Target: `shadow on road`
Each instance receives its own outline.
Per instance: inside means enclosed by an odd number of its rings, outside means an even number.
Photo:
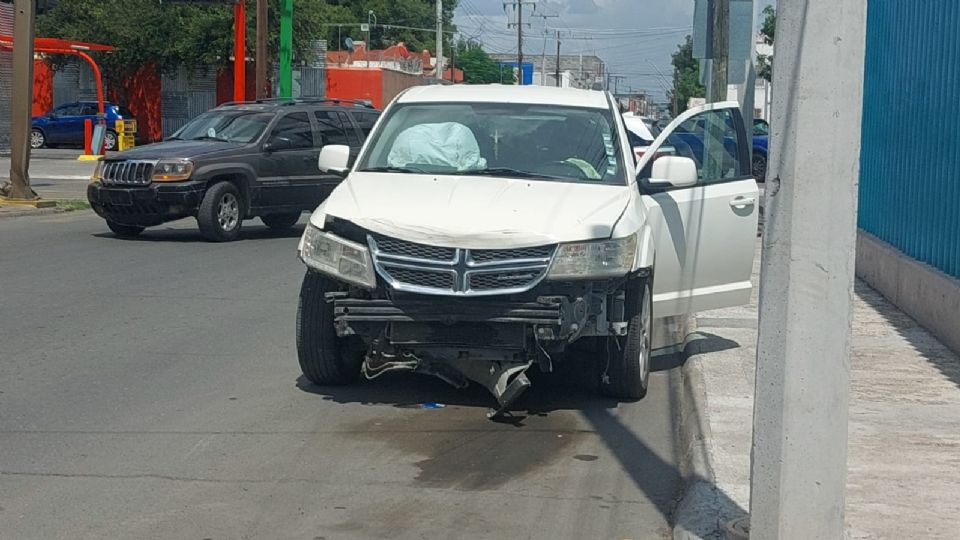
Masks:
[[[104,232],[91,234],[95,237],[119,241],[140,242],[200,243],[210,243],[202,237],[197,229],[173,228],[148,228],[138,236],[130,238],[120,238],[108,230],[104,224]],[[301,238],[305,226],[299,224],[289,229],[277,230],[265,226],[251,225],[244,226],[236,242],[281,238]]]
[[[409,373],[392,373],[373,380],[360,379],[356,384],[345,386],[317,386],[301,376],[296,381],[296,387],[305,392],[321,396],[327,400],[345,404],[354,403],[369,405],[391,405],[398,408],[418,408],[436,403],[453,406],[471,407],[484,410],[496,406],[495,398],[484,388],[474,382],[464,389],[458,389],[432,376]],[[527,416],[542,415],[561,410],[574,411],[589,408],[614,408],[621,402],[600,395],[597,388],[598,377],[593,375],[594,371],[586,357],[566,358],[563,363],[556,362],[554,373],[542,373],[534,366],[527,372],[532,384],[511,409],[512,417],[504,420],[519,426]]]

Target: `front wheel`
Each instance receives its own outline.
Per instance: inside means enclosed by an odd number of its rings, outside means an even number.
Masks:
[[[640,308],[637,314],[629,320],[627,335],[620,337],[610,337],[606,339],[605,350],[606,368],[601,378],[600,389],[605,395],[619,399],[636,400],[642,399],[647,393],[650,370],[652,343],[652,327],[653,323],[651,279],[647,278],[640,285],[641,289]]]
[[[344,385],[355,381],[358,377],[363,356],[363,350],[352,346],[348,338],[337,337],[334,326],[334,312],[333,305],[327,302],[326,293],[337,290],[335,283],[329,279],[314,272],[307,271],[302,283],[298,305],[296,331],[296,342],[299,362],[303,375],[310,381],[319,385]]]
[[[765,155],[758,153],[754,153],[752,160],[752,173],[757,183],[764,183],[765,181],[767,170],[767,158]]]
[[[121,238],[132,238],[137,236],[145,230],[146,227],[122,224],[107,220],[107,224],[110,230],[117,236]]]
[[[260,218],[263,223],[271,229],[282,230],[287,229],[295,225],[299,219],[301,214],[300,212],[292,212],[286,213],[264,215]]]
[[[229,182],[219,182],[210,187],[206,192],[200,206],[197,216],[198,225],[202,236],[209,241],[224,242],[236,240],[239,236],[243,217],[243,209],[239,193],[235,185]]]
[[[37,149],[41,148],[46,145],[46,141],[44,133],[38,129],[32,129],[30,135],[30,145],[32,149]]]

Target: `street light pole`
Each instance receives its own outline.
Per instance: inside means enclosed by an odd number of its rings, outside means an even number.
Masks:
[[[761,268],[759,328],[754,403],[750,509],[750,537],[776,540],[843,538],[846,471],[852,304],[855,261],[856,225],[867,3],[862,0],[796,0],[778,3],[770,166],[766,188],[766,217]]]
[[[256,85],[255,98],[260,99],[265,98],[267,93],[268,51],[268,9],[267,0],[257,0],[256,7],[256,42],[255,65]]]

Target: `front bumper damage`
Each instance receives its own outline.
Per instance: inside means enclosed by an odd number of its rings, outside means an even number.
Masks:
[[[367,299],[351,298],[345,293],[329,293],[326,300],[333,304],[335,327],[338,336],[362,335],[371,341],[362,370],[369,379],[392,371],[413,371],[436,376],[461,389],[471,381],[481,384],[497,398],[498,406],[489,416],[502,415],[531,384],[525,373],[535,361],[543,371],[552,371],[551,353],[560,350],[588,330],[589,300],[562,296],[541,296],[528,301],[495,301],[471,299],[443,299],[416,297],[401,299]]]

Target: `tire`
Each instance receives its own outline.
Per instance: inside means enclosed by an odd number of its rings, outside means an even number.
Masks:
[[[754,153],[752,160],[752,174],[755,180],[759,183],[764,183],[765,181],[767,170],[767,156],[759,153]]]
[[[352,348],[348,338],[337,337],[334,327],[334,316],[333,305],[327,302],[325,296],[325,292],[337,290],[334,281],[308,270],[303,279],[298,305],[296,331],[296,341],[298,358],[302,373],[312,383],[320,385],[345,385],[354,382],[359,375],[363,356],[362,349]]]
[[[226,242],[235,240],[239,237],[243,218],[243,206],[239,192],[235,185],[226,181],[213,184],[206,192],[198,210],[197,219],[200,232],[205,239],[215,242]]]
[[[139,226],[121,224],[108,220],[106,223],[111,231],[117,236],[121,238],[132,238],[141,234],[145,229],[145,227]]]
[[[260,218],[263,223],[271,229],[282,230],[291,228],[295,225],[301,216],[301,212],[291,212],[289,213],[272,214],[261,216]]]
[[[35,128],[31,130],[30,137],[30,147],[33,149],[37,149],[46,146],[45,134],[39,129]]]
[[[116,149],[118,145],[117,133],[108,129],[104,135],[103,143],[105,151],[111,151]]]
[[[627,335],[620,337],[610,337],[606,339],[606,357],[607,363],[605,373],[601,376],[600,389],[603,394],[614,398],[628,400],[640,400],[647,394],[650,370],[652,342],[652,327],[653,323],[652,308],[651,279],[647,278],[641,284],[641,295],[639,312],[629,320]]]

